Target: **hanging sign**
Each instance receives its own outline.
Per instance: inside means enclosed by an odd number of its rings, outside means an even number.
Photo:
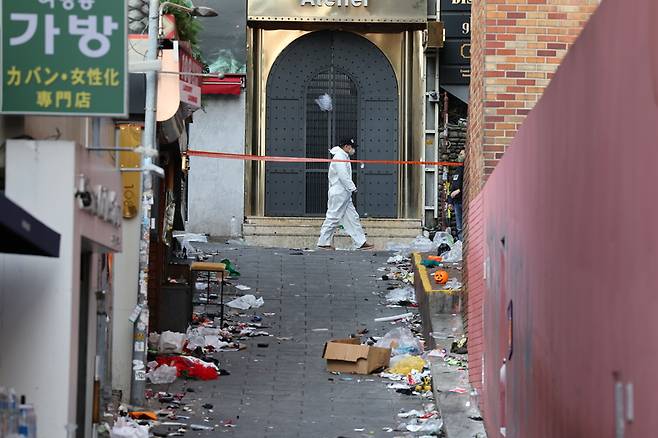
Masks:
[[[2,23],[0,27],[2,83],[0,100],[2,113],[26,114],[98,116],[125,116],[127,112],[127,61],[126,1],[77,0],[0,0],[0,12]]]

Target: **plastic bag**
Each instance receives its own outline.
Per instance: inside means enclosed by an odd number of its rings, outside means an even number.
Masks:
[[[162,365],[168,365],[176,368],[179,376],[184,376],[189,379],[208,380],[212,380],[217,379],[219,375],[217,366],[215,364],[203,361],[197,358],[188,356],[179,356],[175,357],[159,357],[155,360]]]
[[[264,301],[262,297],[257,299],[254,295],[244,295],[246,296],[239,297],[226,304],[230,307],[242,310],[247,310],[251,308],[259,308],[264,305]]]
[[[422,422],[415,420],[406,425],[406,429],[411,432],[422,432],[435,434],[437,435],[441,433],[443,425],[443,419],[430,419]]]
[[[317,98],[315,102],[319,107],[321,111],[332,111],[333,109],[333,104],[331,96],[325,93]]]
[[[399,327],[390,331],[381,339],[376,343],[375,347],[390,348],[392,357],[405,354],[421,354],[423,351],[423,347],[421,343],[408,328]]]
[[[135,422],[125,417],[119,417],[110,432],[110,438],[149,438],[149,430],[148,426],[141,426]]]
[[[390,363],[390,367],[388,372],[396,374],[405,375],[409,374],[413,371],[422,371],[426,364],[425,360],[424,360],[419,356],[410,355],[402,355],[391,359]]]
[[[447,290],[456,290],[461,289],[462,285],[462,283],[457,280],[458,279],[452,278],[444,285],[444,289]]]
[[[180,244],[186,251],[188,255],[199,253],[191,244],[191,242],[199,242],[208,243],[207,236],[202,234],[198,234],[179,232],[173,232],[173,237],[177,239]]]
[[[409,302],[414,303],[416,302],[415,291],[412,287],[406,287],[404,288],[399,288],[391,290],[387,295],[386,298],[389,303],[396,304],[403,302]]]
[[[163,365],[148,372],[147,375],[152,384],[171,384],[176,380],[177,376],[177,368],[173,366]]]
[[[186,335],[187,342],[186,346],[186,350],[193,351],[198,348],[204,348],[206,345],[206,341],[205,336],[200,333],[198,329],[188,328]]]
[[[451,247],[453,248],[449,251],[442,254],[441,253],[442,261],[446,263],[454,263],[462,261],[462,241],[458,241]]]
[[[181,333],[177,333],[169,331],[165,331],[160,335],[159,344],[159,352],[167,354],[168,353],[181,353],[185,339],[185,335]]]
[[[437,232],[434,237],[433,241],[437,246],[437,247],[441,245],[442,244],[446,244],[451,247],[455,244],[454,240],[451,234],[446,232],[441,231],[443,232]]]

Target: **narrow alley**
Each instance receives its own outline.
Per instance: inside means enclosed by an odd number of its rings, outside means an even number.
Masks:
[[[252,288],[238,294],[252,294],[264,300],[263,307],[242,312],[230,310],[229,324],[262,320],[262,329],[271,335],[249,338],[243,345],[245,350],[220,352],[212,356],[219,360],[219,368],[230,373],[208,382],[179,379],[172,385],[151,385],[154,395],[149,405],[155,410],[167,409],[168,403],[159,403],[157,392],[185,394],[180,401],[189,413],[176,409],[171,411],[192,418],[183,423],[204,425],[215,430],[184,436],[214,436],[218,433],[239,437],[320,437],[415,436],[419,434],[392,432],[409,422],[397,414],[414,410],[422,411],[434,402],[432,394],[408,395],[386,387],[393,382],[377,375],[333,374],[328,372],[322,355],[325,342],[361,334],[364,340],[381,337],[402,323],[374,322],[378,318],[412,312],[417,315],[416,308],[387,308],[385,296],[392,284],[403,283],[382,280],[382,268],[387,266],[388,252],[306,251],[195,243],[206,254],[215,254],[209,262],[229,258],[241,275],[229,283]],[[163,436],[178,429],[174,426],[156,428],[152,431]],[[209,312],[216,310],[218,306],[208,305]]]

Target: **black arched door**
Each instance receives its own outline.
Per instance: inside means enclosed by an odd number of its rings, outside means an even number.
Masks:
[[[273,66],[267,85],[266,150],[267,155],[328,158],[330,148],[338,144],[342,137],[355,137],[359,144],[356,158],[379,160],[396,160],[398,156],[398,90],[394,72],[384,54],[365,38],[347,32],[317,32],[301,38],[293,43],[282,53]],[[267,216],[321,216],[325,213],[327,198],[327,163],[267,163],[265,209]],[[356,200],[356,208],[362,216],[388,218],[397,217],[398,166],[353,164],[353,177],[359,189]],[[315,101],[326,93],[331,97],[332,108],[328,111]]]

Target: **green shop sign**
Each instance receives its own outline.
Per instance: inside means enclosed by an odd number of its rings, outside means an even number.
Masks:
[[[98,116],[125,116],[127,112],[127,59],[126,0],[0,0],[2,23],[0,30],[2,45],[0,64],[2,69],[1,108],[2,113],[25,114]]]

